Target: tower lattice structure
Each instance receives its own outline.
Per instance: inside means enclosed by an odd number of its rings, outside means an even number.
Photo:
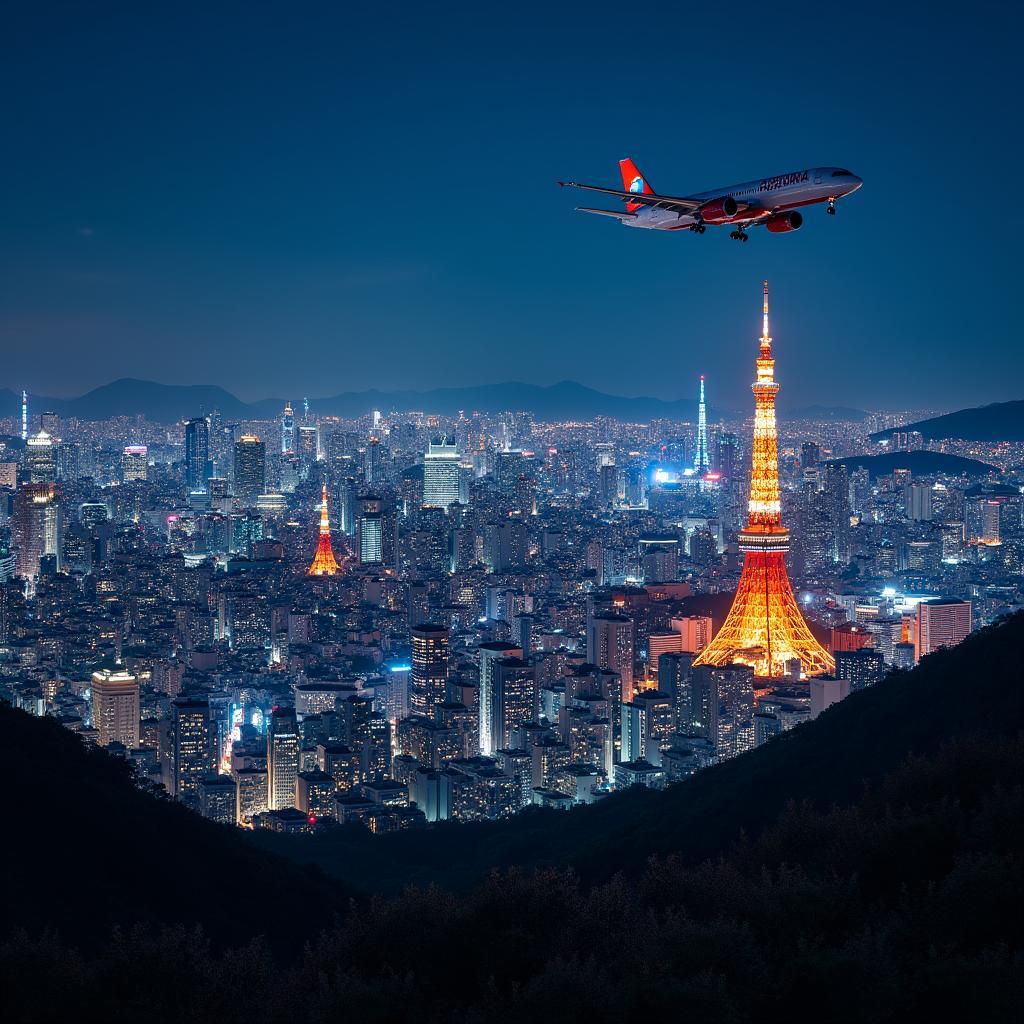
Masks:
[[[698,422],[696,442],[696,451],[694,463],[695,474],[704,474],[710,470],[710,462],[708,448],[704,376],[700,375],[700,384],[698,414]]]
[[[738,662],[752,666],[757,677],[780,677],[786,672],[786,663],[795,657],[800,660],[802,673],[809,676],[834,672],[835,660],[813,636],[797,604],[785,565],[785,554],[789,547],[789,531],[782,525],[778,469],[778,453],[775,402],[779,386],[774,377],[775,363],[769,331],[768,282],[764,281],[763,328],[752,389],[755,397],[755,414],[747,527],[739,533],[739,548],[745,554],[740,583],[724,625],[694,663],[719,666]]]
[[[319,534],[317,549],[307,575],[312,576],[333,576],[339,572],[339,567],[332,549],[328,511],[328,504],[327,489],[324,485],[322,493]]]

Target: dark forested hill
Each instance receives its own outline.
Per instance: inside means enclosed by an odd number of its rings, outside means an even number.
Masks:
[[[7,785],[5,917],[26,929],[0,941],[0,1014],[5,1020],[304,1021],[528,1022],[585,1020],[592,1024],[686,1016],[728,1021],[796,1021],[1017,1020],[1022,995],[1024,760],[1021,672],[1024,614],[842,702],[811,723],[663,793],[629,792],[574,812],[529,815],[497,825],[442,828],[405,836],[274,844],[301,859],[314,859],[369,889],[440,880],[447,884],[354,903],[335,926],[340,891],[253,848],[241,838],[130,790],[117,763],[99,753],[84,754],[70,734],[7,709],[0,713],[0,752]],[[157,925],[199,922],[216,938],[212,949],[195,932]],[[117,918],[151,926],[96,936]],[[303,951],[303,937],[322,927],[323,936]],[[222,950],[227,933],[236,934],[237,949]]]
[[[901,431],[918,431],[926,440],[939,439],[957,439],[983,441],[1024,441],[1024,400],[1016,400],[962,410],[895,428]],[[872,434],[872,440],[882,440],[890,436],[895,431],[891,429]]]
[[[208,935],[220,942],[237,942],[287,924],[292,933],[283,947],[316,933],[320,925],[310,916],[294,922],[294,901],[320,908],[323,922],[345,906],[341,885],[253,847],[239,831],[207,821],[178,805],[140,792],[131,780],[127,763],[98,749],[87,750],[77,736],[48,719],[39,720],[0,704],[0,776],[7,781],[2,798],[4,883],[0,906],[0,935],[15,927],[56,929],[64,938],[90,941],[99,936],[107,937],[113,924],[202,924]]]
[[[997,468],[981,461],[946,453],[923,450],[888,452],[876,455],[860,455],[830,460],[828,464],[845,465],[850,472],[860,468],[867,468],[871,478],[888,475],[899,469],[909,470],[913,476],[944,474],[954,476],[981,477],[998,472]]]
[[[352,828],[311,839],[261,836],[270,848],[311,862],[360,884],[350,871],[351,864],[372,860],[374,867],[361,882],[372,890],[396,890],[412,881],[421,884],[437,881],[454,888],[466,888],[494,867],[570,865],[586,881],[600,881],[618,872],[639,873],[650,856],[679,853],[691,860],[716,854],[742,833],[754,834],[776,818],[789,800],[808,800],[820,807],[857,800],[865,784],[898,767],[908,754],[929,754],[952,738],[974,734],[1013,736],[1024,726],[1024,689],[1019,682],[1024,649],[1024,613],[1000,626],[975,635],[957,648],[928,657],[914,672],[893,674],[883,683],[852,696],[814,721],[754,751],[713,768],[663,792],[636,789],[572,811],[529,812],[504,822],[475,825],[448,824],[418,834],[402,833],[374,838]]]

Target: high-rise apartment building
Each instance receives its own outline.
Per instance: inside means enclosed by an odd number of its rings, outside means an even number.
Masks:
[[[719,666],[707,664],[695,664],[690,679],[692,717],[698,733],[712,744],[719,760],[727,759],[752,748],[754,744],[754,667],[742,664]]]
[[[500,746],[493,731],[494,713],[494,705],[496,697],[496,665],[504,659],[522,659],[523,649],[511,643],[499,641],[481,643],[477,649],[478,665],[479,743],[480,753],[491,757]]]
[[[411,659],[412,667],[409,696],[410,710],[414,714],[433,718],[434,709],[446,700],[449,662],[449,631],[445,626],[434,624],[420,624],[411,629]]]
[[[617,614],[606,614],[591,616],[587,628],[587,660],[593,665],[619,673],[621,681],[621,698],[625,703],[632,699],[634,678],[635,644],[635,626],[632,619]]]
[[[514,730],[535,720],[537,711],[537,686],[534,666],[518,657],[506,657],[496,661],[493,666],[493,698],[490,703],[491,721],[489,732],[496,749],[508,749],[511,744],[511,735]]]

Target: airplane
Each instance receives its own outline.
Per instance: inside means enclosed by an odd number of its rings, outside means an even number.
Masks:
[[[772,234],[799,230],[805,218],[798,208],[826,202],[828,214],[834,215],[836,201],[856,191],[863,184],[862,179],[846,169],[834,167],[809,168],[683,197],[657,194],[630,158],[619,161],[623,188],[619,190],[569,181],[558,181],[560,187],[573,187],[618,197],[627,203],[623,211],[577,206],[578,211],[611,217],[630,227],[666,230],[688,230],[703,235],[707,226],[731,225],[730,238],[744,242],[748,240],[747,228],[764,225]]]

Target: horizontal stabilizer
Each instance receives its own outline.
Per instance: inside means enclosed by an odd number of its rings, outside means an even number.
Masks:
[[[623,211],[616,211],[594,208],[577,207],[576,211],[606,216],[615,218],[623,221],[636,218],[636,213]]]

